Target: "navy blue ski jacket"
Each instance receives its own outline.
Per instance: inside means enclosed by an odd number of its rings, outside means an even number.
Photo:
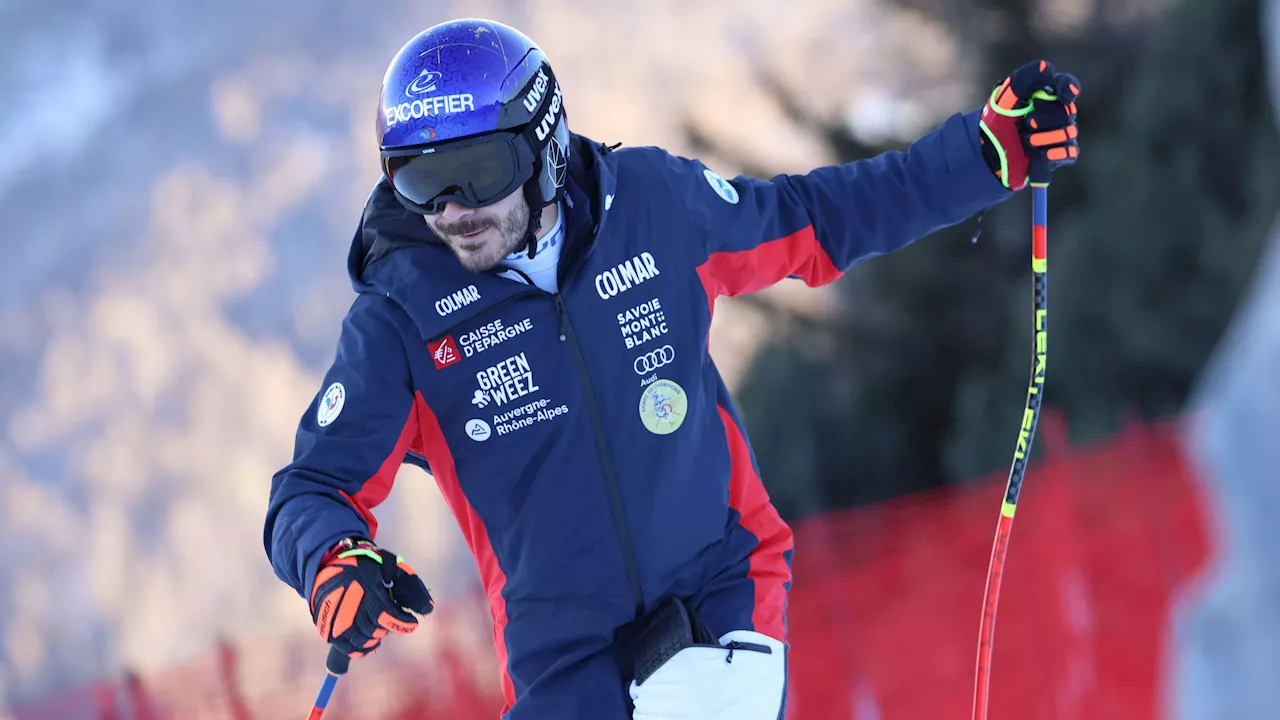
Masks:
[[[383,180],[371,195],[349,254],[349,270],[357,295],[343,323],[335,358],[297,430],[294,460],[273,477],[263,542],[277,575],[307,598],[323,552],[347,535],[376,539],[374,509],[387,497],[399,466],[408,460],[428,466],[474,554],[489,599],[508,706],[553,668],[608,647],[615,630],[669,594],[709,596],[722,587],[748,588],[704,605],[703,618],[717,633],[751,629],[783,640],[793,536],[769,501],[733,402],[708,352],[715,298],[753,292],[793,276],[814,287],[831,282],[861,259],[893,251],[1010,196],[981,157],[977,112],[954,116],[904,151],[768,180],[740,177],[727,182],[699,162],[649,147],[612,150],[575,135],[571,155],[558,294],[542,291],[513,273],[468,273],[417,217],[401,209]]]

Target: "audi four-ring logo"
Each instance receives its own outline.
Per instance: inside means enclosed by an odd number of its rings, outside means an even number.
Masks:
[[[675,355],[674,349],[670,345],[666,345],[662,347],[637,358],[633,364],[633,368],[636,374],[643,375],[669,364],[674,361]]]

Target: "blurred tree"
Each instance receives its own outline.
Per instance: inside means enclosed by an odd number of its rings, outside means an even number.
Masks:
[[[1085,89],[1080,120],[1085,161],[1055,177],[1051,197],[1050,358],[1046,404],[1064,409],[1076,441],[1109,432],[1128,413],[1152,419],[1178,411],[1246,286],[1280,196],[1280,146],[1272,129],[1258,32],[1259,0],[1181,0],[1159,22],[1115,23],[1122,0],[1097,0],[1091,17],[1069,29],[1041,22],[1024,0],[895,0],[947,23],[984,63],[993,84],[1022,62],[1043,56],[1079,76]],[[855,267],[838,285],[843,307],[828,322],[805,320],[756,295],[745,300],[774,315],[775,343],[757,358],[738,397],[769,490],[787,517],[875,501],[1000,470],[1009,463],[1030,370],[1029,203],[1021,196],[987,213],[980,243],[970,244],[974,223],[965,223],[897,253]],[[910,138],[877,147],[859,142],[843,123],[811,116],[779,82],[762,81],[793,121],[821,137],[839,162],[905,147]],[[717,152],[713,130],[689,127],[695,148]],[[752,175],[769,176],[767,170],[744,165]]]
[[[1181,412],[1194,382],[1224,332],[1250,280],[1280,201],[1280,145],[1266,93],[1266,74],[1259,28],[1260,0],[1186,0],[1173,7],[1151,47],[1131,73],[1117,102],[1096,108],[1113,115],[1112,130],[1091,135],[1088,159],[1068,173],[1072,193],[1062,198],[1056,181],[1051,200],[1050,361],[1047,398],[1065,411],[1074,441],[1089,440],[1116,430],[1124,418],[1153,419]],[[950,453],[958,470],[988,470],[1010,453],[985,441],[978,428],[1013,428],[1003,405],[1017,406],[996,388],[1013,387],[1015,373],[1029,374],[1030,320],[1015,323],[996,373],[971,375],[960,391],[961,407]],[[1013,311],[1029,304],[1023,293]]]

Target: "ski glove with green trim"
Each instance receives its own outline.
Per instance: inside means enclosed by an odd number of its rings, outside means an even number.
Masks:
[[[1006,187],[1016,191],[1025,187],[1032,162],[1044,163],[1050,171],[1060,166],[1074,163],[1079,156],[1078,133],[1076,122],[1076,100],[1080,93],[1080,83],[1073,75],[1055,72],[1052,64],[1042,59],[1026,64],[1014,71],[993,91],[981,114],[980,139],[983,155],[991,169]]]
[[[375,650],[389,632],[407,635],[417,630],[418,620],[412,613],[427,616],[433,609],[432,599],[424,584],[411,567],[394,554],[366,540],[348,538],[340,542],[326,553],[316,577],[310,601],[312,618],[322,638],[350,657],[359,658]]]

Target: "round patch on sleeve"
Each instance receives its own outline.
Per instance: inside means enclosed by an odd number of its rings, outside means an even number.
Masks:
[[[326,427],[335,421],[341,413],[345,403],[345,388],[341,382],[333,382],[326,390],[318,405],[317,412],[317,422],[320,427]]]
[[[704,169],[704,175],[711,187],[719,194],[722,199],[731,204],[737,204],[739,201],[739,195],[736,189],[733,185],[710,169]]]

